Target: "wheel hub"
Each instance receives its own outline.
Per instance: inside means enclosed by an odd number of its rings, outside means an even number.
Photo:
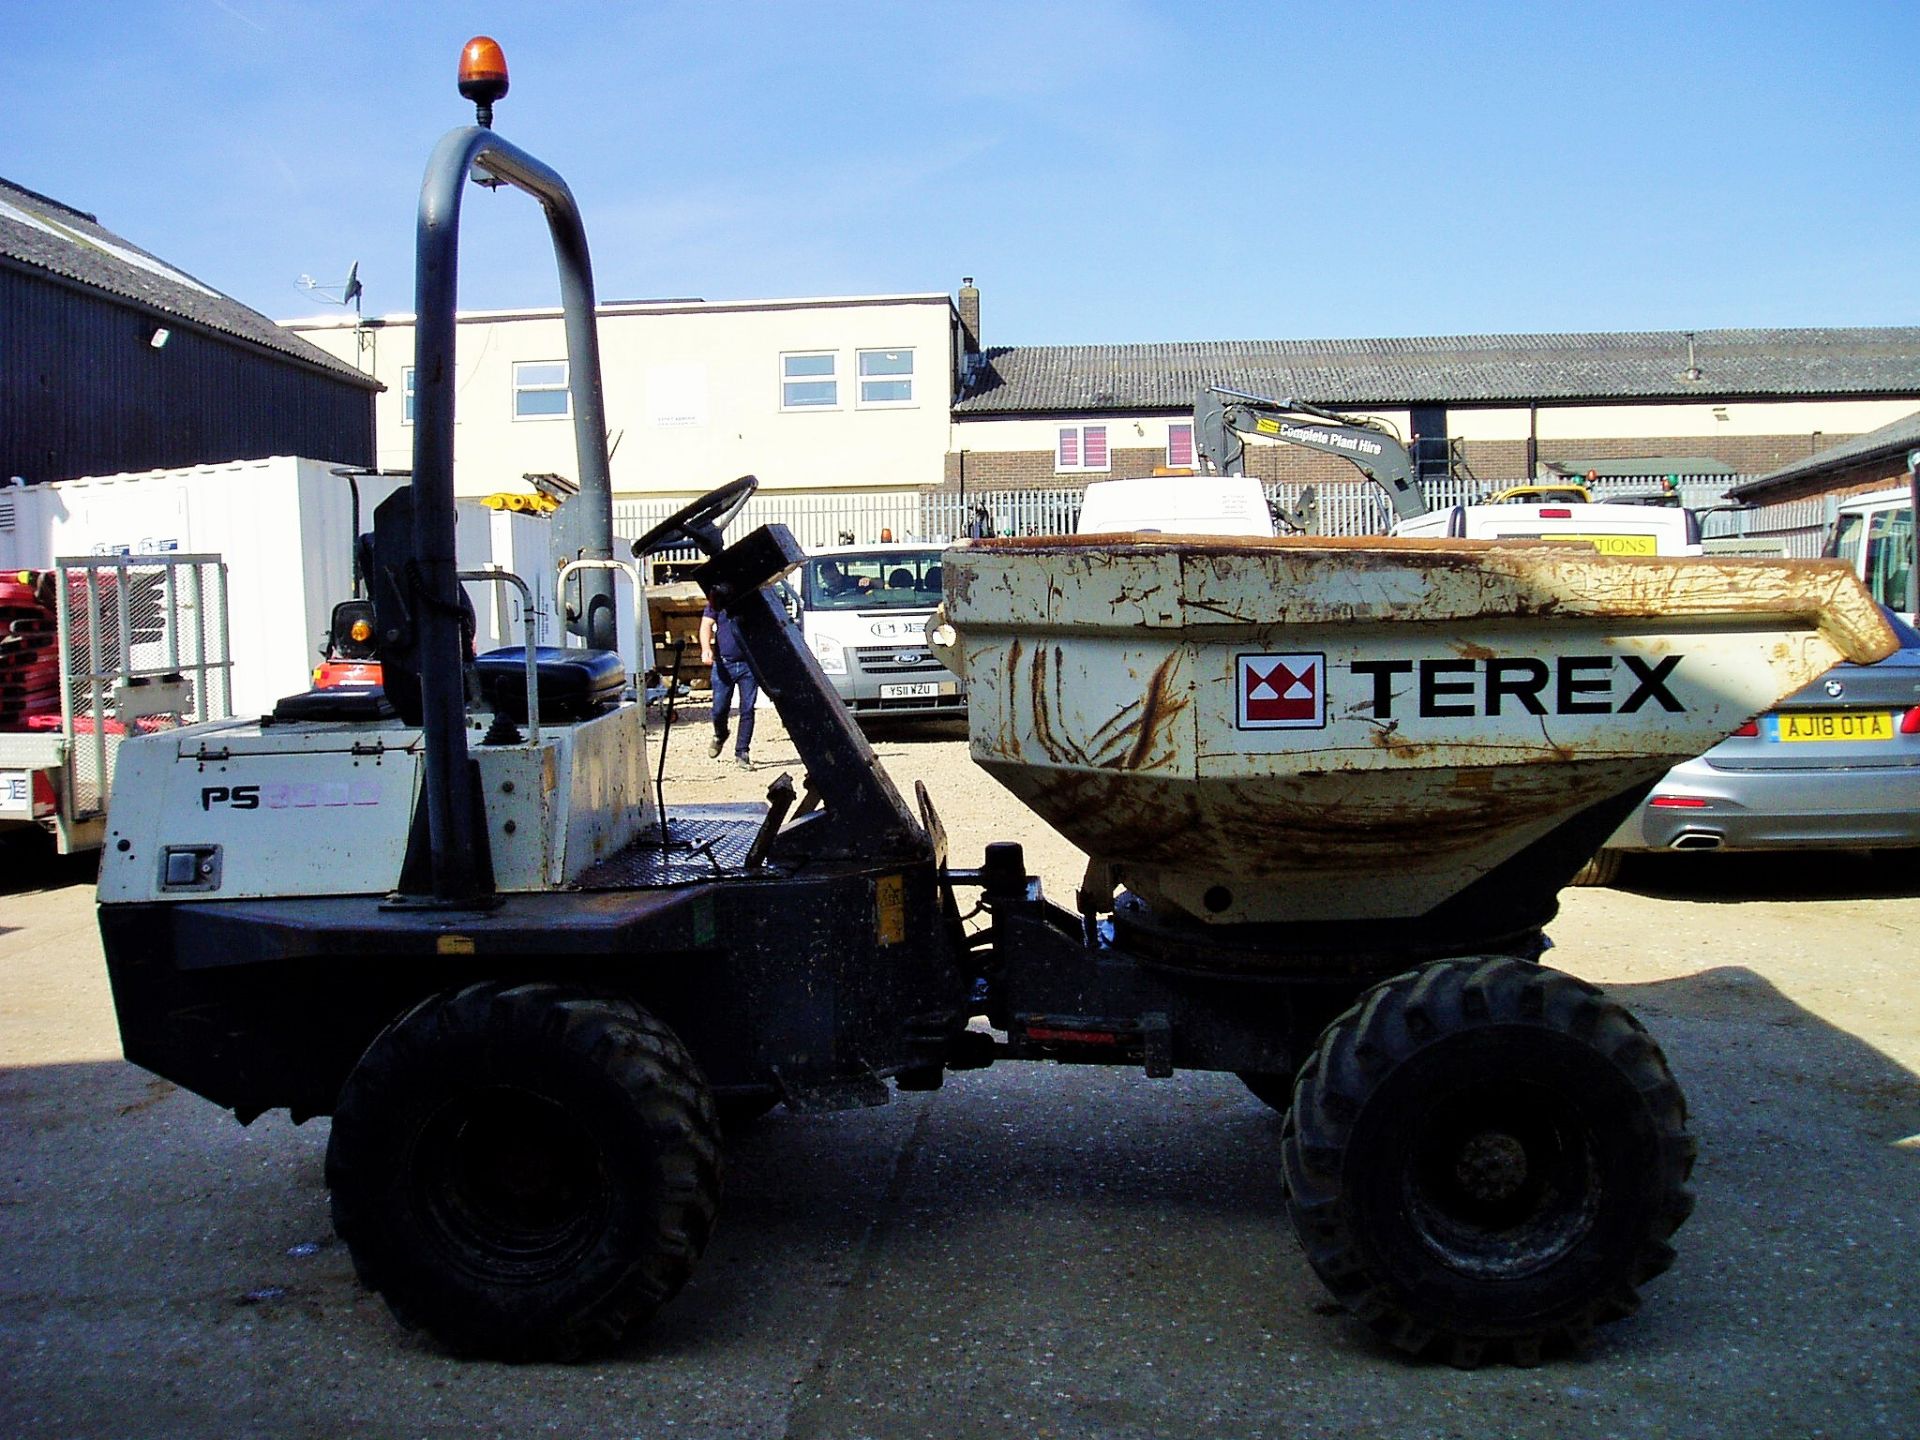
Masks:
[[[598,1152],[585,1128],[563,1108],[545,1097],[519,1090],[489,1089],[473,1093],[445,1107],[426,1128],[421,1138],[417,1191],[420,1208],[465,1267],[495,1279],[534,1283],[563,1269],[592,1241],[608,1200]]]
[[[1601,1193],[1593,1136],[1575,1111],[1540,1094],[1477,1090],[1451,1098],[1432,1118],[1427,1140],[1408,1157],[1402,1186],[1407,1212],[1420,1243],[1454,1269],[1477,1277],[1511,1279],[1543,1271],[1572,1250],[1589,1231],[1599,1210]]]

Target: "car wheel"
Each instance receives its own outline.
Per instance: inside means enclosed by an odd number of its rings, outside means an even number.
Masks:
[[[1548,1345],[1577,1344],[1598,1324],[1633,1312],[1641,1285],[1672,1263],[1669,1238],[1690,1212],[1694,1143],[1685,1131],[1685,1102],[1657,1046],[1627,1011],[1578,979],[1512,958],[1438,962],[1375,987],[1324,1032],[1301,1075],[1281,1143],[1290,1214],[1310,1263],[1341,1304],[1393,1344],[1468,1367],[1499,1355],[1530,1365]]]
[[[688,1278],[713,1226],[720,1186],[718,1121],[704,1080],[673,1032],[631,1004],[582,996],[550,985],[487,983],[425,1001],[378,1036],[350,1076],[336,1108],[326,1164],[334,1221],[364,1283],[383,1294],[401,1323],[426,1330],[457,1352],[507,1359],[572,1358],[610,1345],[669,1300]]]

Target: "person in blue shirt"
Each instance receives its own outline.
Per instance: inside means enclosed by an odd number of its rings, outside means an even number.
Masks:
[[[750,757],[758,685],[732,616],[720,613],[710,604],[704,609],[699,625],[702,662],[711,666],[713,736],[708,749],[709,756],[718,759],[729,737],[728,718],[735,693],[739,695],[740,713],[734,751],[734,763],[743,768],[752,768]]]

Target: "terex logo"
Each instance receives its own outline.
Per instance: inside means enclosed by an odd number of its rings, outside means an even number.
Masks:
[[[241,810],[252,810],[260,807],[260,785],[239,785],[234,787],[216,786],[203,787],[199,795],[203,811],[210,811],[214,805],[222,805]]]
[[[1325,721],[1325,656],[1317,653],[1244,655],[1237,656],[1238,692],[1237,726],[1241,729],[1323,728]]]
[[[1395,702],[1411,689],[1417,715],[1424,718],[1499,716],[1505,713],[1574,715],[1633,714],[1652,702],[1670,713],[1684,713],[1685,707],[1666,687],[1683,657],[1671,654],[1655,662],[1630,655],[1560,655],[1551,662],[1535,657],[1353,661],[1350,668],[1356,677],[1371,677],[1373,718],[1394,719]],[[1616,678],[1624,678],[1630,687],[1624,695],[1616,697]]]

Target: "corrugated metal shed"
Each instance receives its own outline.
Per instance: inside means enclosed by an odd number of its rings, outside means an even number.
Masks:
[[[360,464],[373,463],[373,398],[379,382],[109,231],[84,213],[0,180],[0,466],[0,479],[18,474],[31,482],[288,454]]]
[[[1739,398],[1878,397],[1920,393],[1920,326],[1571,334],[1494,335],[1335,340],[1288,340],[1127,345],[1001,347],[978,356],[963,382],[956,417],[1186,409],[1206,385],[1227,385],[1277,398],[1346,407],[1508,405],[1646,400],[1720,401]],[[1698,378],[1689,378],[1689,339]]]

